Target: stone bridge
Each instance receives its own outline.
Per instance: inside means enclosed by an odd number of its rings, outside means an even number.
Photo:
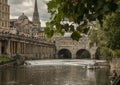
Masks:
[[[55,44],[49,41],[41,39],[38,39],[34,37],[28,37],[22,36],[15,34],[4,33],[0,33],[0,56],[10,56],[8,57],[15,56],[17,54],[21,55],[24,59],[49,59],[47,58],[51,59],[55,58],[55,54],[56,50]]]
[[[58,58],[69,58],[76,59],[77,58],[78,59],[83,57],[88,58],[96,58],[95,54],[96,52],[96,50],[97,48],[95,44],[94,46],[90,48],[89,46],[89,42],[90,42],[89,38],[84,36],[84,37],[79,40],[81,41],[77,41],[73,40],[69,37],[55,37],[54,39],[56,44],[56,48],[57,52],[56,51],[57,57]]]

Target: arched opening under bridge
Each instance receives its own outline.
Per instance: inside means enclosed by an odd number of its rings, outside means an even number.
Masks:
[[[77,59],[90,59],[91,57],[90,52],[88,50],[84,49],[81,49],[77,51],[76,56]]]
[[[72,57],[72,56],[71,52],[67,49],[61,49],[58,53],[58,58],[61,59],[71,59]]]

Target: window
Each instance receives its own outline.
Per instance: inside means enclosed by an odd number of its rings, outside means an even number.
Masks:
[[[5,22],[5,27],[7,27],[7,22]]]
[[[7,12],[7,7],[5,7],[5,11]]]
[[[2,18],[4,18],[4,14],[2,12]]]
[[[2,22],[2,26],[4,26],[4,22]]]
[[[2,8],[1,7],[2,7],[0,3],[0,10],[0,12]]]
[[[4,6],[2,4],[2,10],[4,10]]]
[[[1,26],[1,19],[0,21],[0,28]]]
[[[1,11],[0,13],[0,20],[1,18]]]

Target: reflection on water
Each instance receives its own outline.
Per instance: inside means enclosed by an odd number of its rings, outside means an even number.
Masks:
[[[108,79],[109,71],[110,70],[103,68],[105,69],[88,70],[79,66],[61,66],[63,65],[55,66],[51,66],[47,65],[45,66],[29,66],[15,67],[11,68],[3,69],[0,70],[0,85],[109,85],[107,84],[106,84]]]

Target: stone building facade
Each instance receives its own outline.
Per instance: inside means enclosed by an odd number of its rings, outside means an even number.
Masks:
[[[7,2],[7,0],[0,0],[0,12],[2,15],[0,16],[5,16],[0,18],[1,25],[0,23],[0,56],[9,56],[9,57],[17,55],[17,54],[22,56],[22,58],[27,59],[51,59],[55,58],[56,48],[55,44],[52,42],[48,41],[45,37],[43,30],[44,29],[40,26],[39,15],[37,7],[37,0],[35,0],[35,6],[33,16],[33,21],[30,21],[29,19],[24,13],[17,18],[19,19],[13,19],[9,20],[9,6]],[[1,24],[3,24],[4,22],[4,25]],[[10,22],[10,26],[9,24]],[[6,23],[8,24],[5,24]]]
[[[7,29],[9,26],[9,17],[10,13],[9,6],[7,3],[8,3],[8,0],[0,0],[0,29],[5,28],[3,29]]]
[[[23,13],[21,13],[23,14],[19,16],[18,19],[11,19],[10,22],[10,31],[8,31],[12,34],[17,34],[21,36],[30,37],[34,37],[32,38],[47,40],[45,38],[43,27],[41,27],[41,23],[39,18],[39,14],[37,4],[37,0],[35,0],[35,4],[34,9],[32,21],[30,21],[28,17]]]
[[[24,13],[17,18],[19,19],[11,19],[10,22],[10,28],[9,33],[13,34],[17,34],[21,36],[29,37],[33,37],[38,39],[42,39],[40,38],[44,36],[45,39],[44,31],[43,33],[42,27],[38,27],[39,24],[39,22],[37,26],[37,24],[34,24],[34,22],[29,20],[29,19]]]

